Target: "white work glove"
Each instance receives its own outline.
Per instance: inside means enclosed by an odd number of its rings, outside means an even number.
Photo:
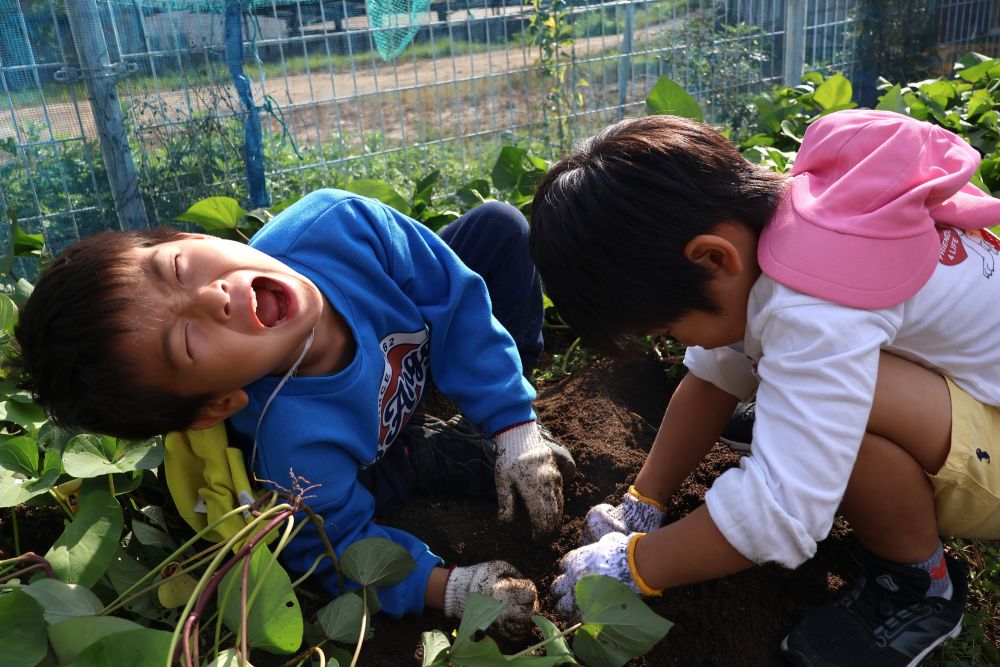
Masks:
[[[523,577],[515,567],[505,561],[495,560],[467,567],[458,567],[452,570],[446,583],[444,611],[447,616],[457,618],[462,616],[469,593],[474,592],[489,596],[507,604],[494,622],[495,629],[507,638],[518,639],[527,635],[533,626],[531,619],[532,614],[538,613],[538,597],[536,587],[532,581]]]
[[[627,535],[616,532],[609,532],[596,543],[584,546],[568,552],[560,561],[559,566],[562,572],[554,581],[551,587],[552,593],[558,597],[554,608],[563,618],[572,619],[579,616],[575,598],[575,587],[580,578],[586,575],[596,574],[609,576],[623,583],[637,593],[647,595],[658,595],[663,591],[650,588],[642,581],[635,570],[633,554],[635,543],[646,533],[634,533]]]
[[[495,476],[499,510],[498,517],[501,522],[512,522],[515,512],[515,489],[522,499],[528,512],[534,539],[556,532],[561,521],[563,506],[562,479],[551,449],[546,445],[537,423],[532,421],[504,431],[495,437],[497,452],[495,467]]]
[[[634,486],[631,486],[619,505],[615,506],[605,503],[594,506],[587,512],[580,542],[584,545],[596,542],[609,532],[628,534],[638,532],[650,532],[657,529],[662,525],[665,514],[663,506],[639,493]]]

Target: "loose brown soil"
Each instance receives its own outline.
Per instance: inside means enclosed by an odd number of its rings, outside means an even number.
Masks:
[[[526,520],[508,526],[495,522],[495,502],[423,498],[385,520],[422,538],[449,563],[466,564],[499,558],[512,562],[539,585],[543,615],[566,627],[553,612],[554,599],[547,589],[558,572],[556,563],[562,554],[578,545],[583,517],[589,507],[603,501],[617,502],[639,469],[651,444],[672,388],[662,364],[653,357],[623,361],[598,360],[561,383],[541,386],[536,407],[542,421],[574,453],[579,475],[566,487],[565,519],[559,535],[544,545],[532,542]],[[818,556],[793,572],[776,566],[765,566],[719,580],[670,590],[650,606],[676,625],[650,653],[632,663],[635,667],[712,665],[768,667],[782,664],[776,649],[781,639],[804,613],[833,596],[853,574],[852,560],[846,551],[851,535],[839,518],[831,536],[820,545]],[[420,618],[377,619],[375,640],[364,646],[361,663],[369,667],[418,665],[420,632],[439,628],[447,633],[458,624],[439,613],[431,612]],[[739,456],[719,444],[670,501],[669,520],[679,519],[702,502],[706,489],[720,472],[739,463]],[[506,646],[507,652],[524,647]]]

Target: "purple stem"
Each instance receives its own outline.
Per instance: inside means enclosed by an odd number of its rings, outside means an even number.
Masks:
[[[11,564],[21,561],[32,565],[0,578],[0,583],[4,583],[34,570],[44,570],[47,576],[52,579],[58,579],[49,562],[43,557],[38,555],[33,552],[27,552],[11,560]]]
[[[186,664],[192,666],[197,663],[191,661],[190,644],[190,638],[196,635],[201,615],[225,574],[250,553],[255,546],[272,530],[289,518],[294,515],[295,509],[289,509],[278,514],[267,524],[265,528],[252,536],[236,553],[233,557],[224,564],[214,573],[200,596],[191,614],[185,619],[182,634],[183,643],[181,648],[183,652]]]

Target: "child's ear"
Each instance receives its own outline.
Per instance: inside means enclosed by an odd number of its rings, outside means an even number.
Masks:
[[[733,242],[722,235],[710,234],[704,234],[692,238],[686,245],[684,249],[685,256],[692,262],[705,267],[714,272],[721,271],[730,275],[735,275],[741,273],[743,269],[743,261],[739,250]]]
[[[213,426],[244,408],[248,402],[248,395],[243,389],[236,389],[212,399],[201,409],[197,417],[189,428],[196,430],[205,429]]]

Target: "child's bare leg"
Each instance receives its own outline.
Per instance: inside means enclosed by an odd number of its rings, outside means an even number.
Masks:
[[[862,545],[871,552],[887,560],[902,563],[917,563],[926,559],[936,550],[939,540],[935,518],[933,493],[924,471],[910,454],[887,439],[870,434],[866,434],[841,507],[842,512],[849,522]]]
[[[885,559],[902,563],[918,563],[928,558],[937,548],[939,541],[935,515],[933,491],[925,473],[938,471],[947,456],[950,446],[951,412],[950,396],[944,378],[929,370],[890,354],[882,353],[874,400],[868,426],[841,508],[864,547]]]

